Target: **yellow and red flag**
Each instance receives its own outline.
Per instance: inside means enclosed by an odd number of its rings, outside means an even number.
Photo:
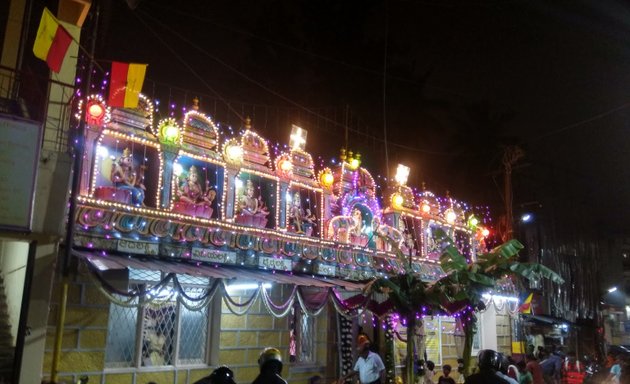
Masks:
[[[72,38],[66,29],[61,26],[59,22],[47,8],[44,8],[37,34],[33,47],[33,51],[36,57],[46,61],[50,69],[56,73],[60,71],[62,64],[72,40]]]
[[[532,305],[533,293],[530,293],[529,295],[523,303],[519,308],[519,311],[524,314],[533,314],[532,309]]]
[[[143,85],[147,64],[126,63],[118,62],[113,62],[112,65],[108,104],[112,107],[135,108],[138,106],[139,96]]]

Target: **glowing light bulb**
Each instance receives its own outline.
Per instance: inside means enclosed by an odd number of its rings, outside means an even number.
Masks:
[[[410,173],[410,168],[402,164],[398,164],[396,174],[394,178],[396,182],[400,185],[404,185],[407,183],[408,177]]]
[[[334,179],[332,173],[328,172],[324,173],[323,173],[321,177],[321,182],[324,187],[328,188],[333,185]]]
[[[421,208],[423,213],[429,213],[431,210],[431,208],[429,204],[427,203],[423,203]]]
[[[284,172],[288,172],[292,170],[292,164],[291,162],[286,160],[282,160],[279,165],[280,165],[281,170]]]
[[[404,201],[404,199],[400,194],[396,193],[392,195],[392,202],[393,206],[398,208],[401,207]]]
[[[451,209],[448,209],[445,214],[445,218],[447,222],[447,223],[451,224],[455,223],[455,221],[457,217],[456,213]]]
[[[242,160],[243,154],[243,148],[238,145],[229,145],[226,149],[226,155],[230,161],[235,162],[239,162]]]
[[[96,103],[94,103],[90,105],[88,109],[88,113],[89,113],[91,118],[96,119],[102,117],[104,113],[104,109],[101,104]]]
[[[177,163],[176,162],[173,166],[173,172],[176,176],[180,176],[183,172],[183,168],[181,164]]]
[[[172,125],[168,125],[165,129],[164,134],[165,138],[169,141],[176,141],[179,136],[179,131],[178,127]]]
[[[484,228],[481,233],[482,233],[483,238],[484,237],[488,237],[490,233],[490,231],[486,228]]]
[[[105,146],[98,145],[97,148],[97,153],[99,157],[103,158],[107,158],[109,155],[109,153],[108,148],[104,147]]]

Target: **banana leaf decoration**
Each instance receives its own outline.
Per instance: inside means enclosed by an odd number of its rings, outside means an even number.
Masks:
[[[470,262],[460,252],[450,237],[442,229],[436,229],[433,237],[443,246],[440,261],[445,276],[433,283],[424,282],[412,270],[406,255],[400,249],[397,243],[385,236],[381,236],[382,240],[389,243],[395,251],[400,265],[406,266],[403,274],[377,278],[367,284],[364,289],[366,295],[375,292],[385,293],[392,305],[394,311],[407,320],[408,334],[412,334],[421,321],[416,315],[422,307],[429,308],[432,313],[444,313],[451,314],[467,306],[476,310],[483,309],[482,295],[496,286],[498,281],[508,276],[518,276],[529,280],[548,279],[561,285],[564,281],[561,276],[543,265],[534,263],[519,263],[517,254],[525,247],[517,240],[510,240],[498,246],[487,253],[478,255],[476,261]],[[465,337],[463,357],[464,361],[464,374],[469,374],[471,367],[472,342],[475,330],[475,316],[470,316],[471,321],[463,322]],[[407,383],[415,382],[414,362],[415,358],[415,338],[409,337],[407,343],[407,357],[405,373]]]

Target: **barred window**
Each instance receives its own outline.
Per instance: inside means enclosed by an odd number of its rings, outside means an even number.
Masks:
[[[296,323],[298,332],[297,343],[297,361],[303,363],[315,363],[315,324],[316,318],[313,316],[309,316],[302,311],[298,309]]]
[[[290,341],[289,352],[291,362],[303,363],[307,364],[316,362],[315,352],[316,348],[315,342],[316,338],[316,329],[315,325],[316,317],[309,316],[300,309],[298,305],[292,309],[292,315],[290,316],[289,329],[289,337]]]
[[[173,366],[203,364],[207,362],[208,321],[208,306],[198,309],[183,304],[184,299],[178,300],[178,292],[169,287],[165,287],[153,297],[129,300],[119,295],[119,301],[110,304],[105,360],[105,368],[127,368]],[[198,297],[208,288],[208,279],[199,278],[198,285],[182,285],[185,295],[192,297]],[[140,290],[146,286],[143,282],[131,287]],[[180,279],[180,283],[189,282],[189,277]],[[153,285],[155,281],[148,282]]]

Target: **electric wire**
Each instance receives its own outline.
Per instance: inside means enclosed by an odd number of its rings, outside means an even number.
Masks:
[[[309,108],[302,105],[281,94],[238,70],[193,42],[153,16],[143,11],[137,11],[157,24],[215,61],[238,75],[297,108],[332,124],[336,126],[345,127],[344,125],[318,113]],[[243,121],[244,118],[230,106],[226,99],[221,96],[204,81],[198,73],[190,68],[190,66],[182,57],[178,55],[170,45],[159,36],[156,31],[149,26],[147,22],[134,13],[144,26],[170,50],[191,72],[223,102]],[[397,143],[387,142],[391,145],[412,151],[434,155],[449,156],[461,156],[462,154],[458,153],[434,151],[413,147]],[[348,130],[358,135],[384,143],[387,141],[380,137],[363,132],[348,126]]]

